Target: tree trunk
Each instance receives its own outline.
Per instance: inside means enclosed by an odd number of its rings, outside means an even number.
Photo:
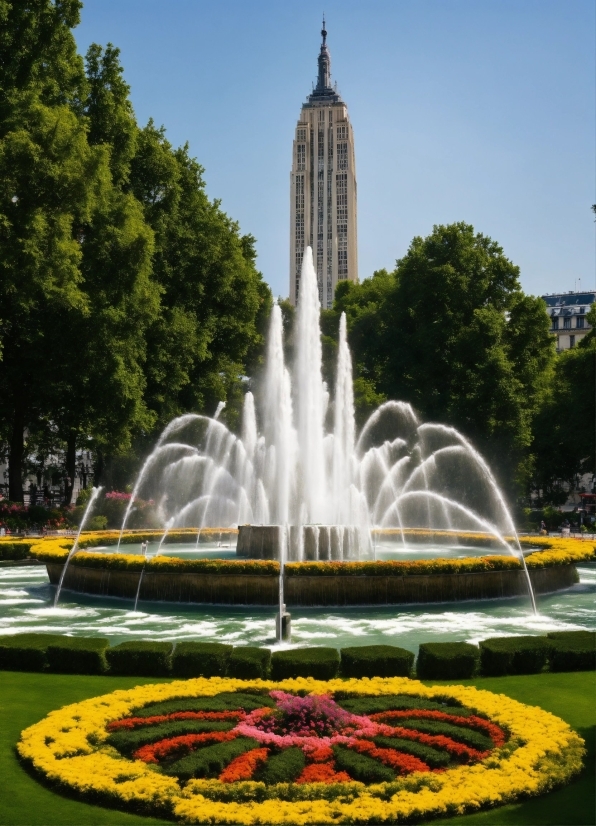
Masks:
[[[64,504],[69,506],[72,502],[72,498],[76,471],[76,431],[70,431],[67,439],[66,462],[66,471],[67,477],[65,487]]]
[[[14,408],[12,430],[10,441],[9,468],[9,500],[16,502],[23,502],[23,484],[22,477],[24,454],[24,409],[19,405]]]

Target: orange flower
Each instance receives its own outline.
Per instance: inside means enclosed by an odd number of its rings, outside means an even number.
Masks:
[[[266,748],[256,748],[238,756],[220,773],[219,781],[229,783],[245,780],[250,780],[260,763],[265,761],[270,750]]]

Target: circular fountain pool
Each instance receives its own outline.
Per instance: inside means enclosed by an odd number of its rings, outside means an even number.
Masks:
[[[450,640],[475,641],[489,637],[510,634],[542,634],[548,631],[584,628],[596,629],[596,567],[579,565],[580,582],[566,591],[538,597],[538,616],[528,611],[528,597],[444,605],[352,608],[292,608],[292,646],[327,645],[336,647],[385,643],[401,646],[415,651],[420,642]],[[137,612],[133,612],[133,601],[89,596],[64,591],[58,608],[53,607],[54,588],[50,584],[44,567],[9,567],[0,569],[0,635],[24,632],[46,632],[70,634],[77,636],[106,636],[114,643],[134,639],[190,640],[194,639],[242,644],[275,645],[274,608],[202,606],[140,601]]]

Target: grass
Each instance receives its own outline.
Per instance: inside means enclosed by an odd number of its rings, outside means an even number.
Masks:
[[[88,826],[143,824],[164,824],[169,822],[91,805],[56,793],[29,775],[17,761],[14,748],[22,730],[58,707],[121,688],[166,681],[158,679],[2,672],[0,676],[0,775],[2,786],[0,797],[0,825],[6,826]],[[431,821],[438,826],[549,826],[592,826],[596,823],[595,797],[596,675],[593,671],[465,680],[457,682],[505,694],[522,702],[539,706],[561,717],[574,727],[586,741],[589,753],[584,771],[575,782],[546,796],[471,815]]]

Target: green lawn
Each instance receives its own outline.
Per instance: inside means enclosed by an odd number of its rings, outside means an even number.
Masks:
[[[15,756],[14,748],[22,729],[37,721],[52,709],[120,688],[164,680],[151,679],[77,676],[0,672],[0,824],[8,826],[98,826],[102,824],[158,824],[164,821],[93,806],[56,794],[31,777],[20,765]],[[516,826],[531,824],[538,826],[593,826],[596,822],[595,810],[594,751],[596,728],[596,673],[546,674],[522,677],[490,678],[462,682],[508,695],[523,702],[540,706],[560,716],[577,729],[587,742],[590,756],[581,777],[567,787],[544,797],[477,814],[433,821],[437,824]]]

